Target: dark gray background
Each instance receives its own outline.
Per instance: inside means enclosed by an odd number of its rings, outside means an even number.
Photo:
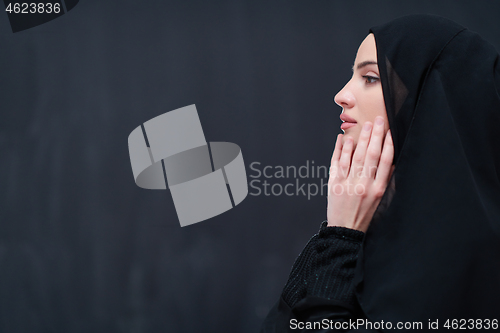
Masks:
[[[331,99],[349,78],[356,50],[370,27],[410,13],[433,13],[448,17],[479,33],[500,50],[500,1],[340,1],[332,0],[296,1],[168,1],[82,0],[70,13],[40,26],[13,35],[5,12],[0,19],[0,332],[255,332],[280,293],[295,258],[326,216],[326,198],[321,196],[249,196],[238,207],[206,221],[181,229],[169,191],[143,190],[135,185],[128,156],[127,137],[135,127],[159,114],[194,103],[197,107],[207,141],[232,141],[241,147],[248,175],[255,174],[247,166],[256,160],[264,165],[300,166],[312,160],[317,165],[328,165],[339,128],[339,109]]]

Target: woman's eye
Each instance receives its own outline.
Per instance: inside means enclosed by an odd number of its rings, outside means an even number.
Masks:
[[[377,77],[367,75],[362,77],[365,78],[366,83],[370,84],[373,83],[377,82],[380,79]]]

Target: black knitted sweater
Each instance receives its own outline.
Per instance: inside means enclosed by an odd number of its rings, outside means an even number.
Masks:
[[[294,263],[288,280],[282,292],[280,300],[271,311],[264,322],[261,332],[284,332],[289,325],[289,320],[293,318],[305,320],[326,318],[336,320],[343,320],[360,317],[360,308],[355,296],[353,280],[357,258],[365,234],[360,231],[342,227],[327,227],[327,220],[321,223],[319,233],[312,237]]]
[[[328,227],[325,220],[321,225],[319,232],[311,238],[293,265],[290,275],[282,294],[284,301],[291,307],[306,296],[316,296],[328,299],[335,299],[352,305],[356,304],[352,282],[358,254],[364,234],[360,231],[342,227]]]

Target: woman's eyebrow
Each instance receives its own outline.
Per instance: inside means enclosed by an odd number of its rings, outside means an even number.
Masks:
[[[372,60],[366,60],[368,61],[364,61],[358,64],[356,68],[358,70],[368,65],[377,65],[377,62]],[[353,65],[352,70],[354,73],[354,67]]]

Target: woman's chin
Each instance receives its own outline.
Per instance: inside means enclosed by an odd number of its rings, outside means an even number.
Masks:
[[[352,137],[354,141],[354,146],[355,146],[358,140],[360,133],[358,126],[354,126],[346,129],[342,129],[343,133],[344,131],[343,139],[343,143],[345,143],[346,136],[347,137]]]

